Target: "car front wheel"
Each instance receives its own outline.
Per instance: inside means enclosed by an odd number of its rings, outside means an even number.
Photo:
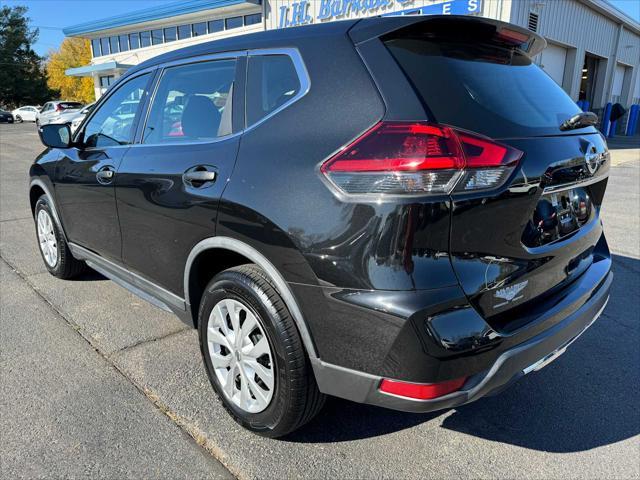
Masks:
[[[22,117],[20,115],[16,115],[15,119],[16,121],[16,123],[22,123],[23,121]]]
[[[51,274],[59,278],[65,279],[69,279],[74,277],[85,271],[86,267],[85,263],[74,258],[70,251],[66,241],[52,213],[52,210],[46,195],[42,195],[36,203],[35,210],[35,224],[39,249],[46,267]]]
[[[289,433],[306,423],[318,413],[324,402],[324,395],[320,393],[298,331],[282,299],[262,269],[255,265],[249,264],[229,269],[215,276],[206,288],[199,311],[198,321],[201,351],[211,384],[228,412],[242,426],[263,436],[280,437]]]

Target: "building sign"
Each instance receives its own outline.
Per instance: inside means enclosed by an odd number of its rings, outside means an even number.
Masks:
[[[428,2],[413,0],[299,0],[278,7],[278,20],[277,28],[283,28],[303,25],[318,22],[377,15],[413,15],[417,14],[428,15],[446,14],[455,15],[480,14],[482,0],[453,0],[421,6],[414,5],[418,3],[424,4]]]

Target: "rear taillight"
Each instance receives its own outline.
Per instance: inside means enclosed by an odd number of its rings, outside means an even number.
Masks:
[[[407,398],[422,400],[434,399],[443,396],[461,389],[466,381],[465,377],[437,383],[429,384],[420,384],[387,379],[383,379],[380,385],[379,390],[386,393]]]
[[[422,123],[381,122],[339,152],[321,166],[320,171],[343,193],[349,195],[412,195],[449,194],[453,192],[467,192],[498,188],[504,183],[517,164],[522,152],[475,134],[445,126]]]

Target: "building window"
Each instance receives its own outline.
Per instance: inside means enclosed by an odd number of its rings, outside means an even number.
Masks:
[[[131,33],[133,34],[129,34],[129,42],[131,50],[140,48],[140,38],[138,33]]]
[[[109,49],[109,39],[107,38],[102,38],[100,39],[101,49],[101,54],[104,55],[105,55],[109,54],[110,50]]]
[[[206,22],[201,22],[192,25],[193,29],[193,35],[194,37],[204,35],[207,33],[207,26]]]
[[[231,17],[226,19],[225,22],[225,27],[227,30],[235,28],[238,28],[243,26],[243,19],[242,15],[237,17]]]
[[[208,32],[210,33],[214,33],[219,32],[224,30],[224,20],[220,19],[219,20],[215,20],[211,21],[208,22]]]
[[[99,39],[92,39],[91,41],[92,51],[93,57],[96,57],[101,56],[100,47],[100,43]]]
[[[163,43],[163,33],[162,29],[157,29],[159,30],[152,30],[151,32],[152,44],[155,45]]]
[[[100,76],[99,79],[100,83],[100,87],[103,89],[107,89],[110,85],[114,83],[115,79],[116,78],[112,75],[109,75],[105,76]]]
[[[261,23],[262,19],[262,14],[260,13],[256,13],[258,14],[246,15],[244,17],[244,25],[247,26]]]
[[[117,35],[109,38],[110,48],[111,53],[117,53],[120,51],[119,48],[119,43]]]
[[[178,39],[186,39],[191,37],[191,25],[182,25],[177,27],[178,33]]]
[[[128,37],[127,35],[120,35],[119,38],[120,51],[122,52],[127,51],[129,50]]]
[[[140,32],[140,39],[141,45],[143,48],[151,45],[151,33],[150,31]]]
[[[174,41],[177,39],[176,27],[170,27],[164,29],[164,38],[165,42],[169,42]]]

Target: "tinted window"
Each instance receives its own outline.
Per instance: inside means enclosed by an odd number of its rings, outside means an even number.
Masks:
[[[127,35],[120,35],[119,37],[120,51],[125,51],[129,50],[128,37]]]
[[[177,27],[178,29],[178,39],[183,39],[190,38],[191,36],[191,25],[182,25]]]
[[[147,82],[150,74],[144,74],[123,84],[96,110],[84,129],[84,143],[86,147],[107,147],[127,144],[131,142],[132,132],[137,106],[143,96]]]
[[[249,57],[247,88],[247,125],[253,124],[289,101],[300,91],[300,82],[291,58],[286,55],[266,55],[264,56],[253,56]]]
[[[92,39],[91,42],[93,55],[94,57],[101,56],[100,49],[100,44],[99,39]]]
[[[241,27],[243,26],[243,17],[239,16],[241,17],[231,17],[226,19],[225,21],[226,29],[231,29]]]
[[[164,29],[164,36],[165,42],[168,42],[175,41],[177,37],[176,28],[177,27],[170,27]]]
[[[207,32],[207,26],[206,22],[203,22],[199,23],[193,24],[193,36],[198,36],[205,35]]]
[[[260,23],[262,20],[262,14],[260,13],[256,13],[258,14],[246,15],[244,18],[244,23],[246,26]]]
[[[107,38],[101,38],[100,41],[101,47],[101,51],[102,55],[110,54],[109,53],[109,39]]]
[[[151,33],[150,31],[146,31],[144,32],[140,32],[140,38],[141,46],[143,47],[147,47],[151,45]]]
[[[139,34],[137,33],[133,33],[129,35],[129,39],[130,47],[131,49],[135,49],[140,48],[140,41]]]
[[[83,104],[79,102],[61,102],[60,104],[59,102],[59,107],[64,110],[69,109],[76,109],[80,108],[84,105]]]
[[[118,37],[114,36],[109,39],[111,53],[117,53],[120,51],[119,48],[119,44]]]
[[[521,136],[560,134],[559,126],[562,122],[580,111],[576,104],[554,81],[527,57],[511,50],[489,45],[477,44],[427,41],[422,39],[403,38],[386,41],[387,46],[414,85],[417,91],[438,121],[481,133],[494,138]]]
[[[152,44],[154,45],[163,43],[163,31],[160,29],[156,30],[151,30]]]
[[[211,33],[219,32],[224,30],[224,20],[221,19],[219,20],[208,21],[208,32]]]
[[[189,141],[201,141],[231,134],[231,107],[232,87],[235,75],[236,60],[220,60],[173,67],[166,69],[158,87],[145,129],[143,143],[163,143]]]

